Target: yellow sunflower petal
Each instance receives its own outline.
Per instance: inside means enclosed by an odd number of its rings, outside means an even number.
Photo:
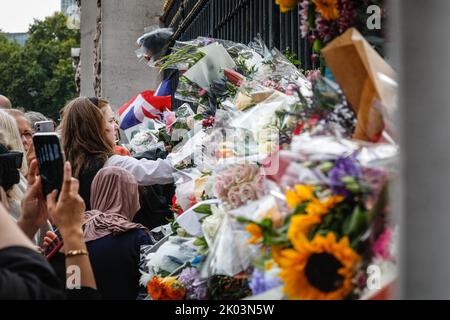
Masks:
[[[280,250],[278,262],[281,269],[280,276],[284,283],[284,293],[291,299],[343,299],[348,296],[352,289],[352,279],[355,269],[360,257],[350,248],[348,239],[344,238],[337,241],[334,233],[330,232],[326,236],[316,235],[311,242],[307,241],[301,243],[299,248]],[[337,260],[341,262],[342,266],[337,272],[343,279],[341,286],[332,292],[322,292],[317,288],[310,284],[305,272],[309,257],[314,254],[320,253],[327,253],[334,256]]]
[[[293,209],[297,207],[301,202],[301,200],[297,193],[293,190],[287,190],[286,193],[286,201],[289,207]]]
[[[339,18],[340,17],[340,13],[337,7],[337,4],[338,0],[312,0],[315,5],[315,11],[321,15],[325,20],[334,20]]]

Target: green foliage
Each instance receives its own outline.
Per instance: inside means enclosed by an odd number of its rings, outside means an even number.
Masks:
[[[63,14],[59,13],[40,21],[35,21],[29,30],[30,36],[22,49],[17,43],[10,43],[4,34],[0,34],[0,93],[9,97],[15,107],[22,107],[28,110],[39,111],[55,120],[59,118],[59,111],[68,101],[76,96],[76,88],[74,79],[75,73],[72,66],[72,60],[70,52],[72,47],[79,47],[80,36],[79,31],[66,28],[66,18]]]
[[[291,51],[289,47],[284,50],[283,54],[293,65],[298,66],[302,63],[297,59],[297,54],[295,52]]]

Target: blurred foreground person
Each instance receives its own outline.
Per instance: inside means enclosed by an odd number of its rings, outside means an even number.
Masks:
[[[99,291],[104,299],[118,299],[135,300],[139,291],[139,277],[140,246],[153,243],[146,228],[139,224],[132,223],[134,216],[139,209],[139,199],[138,186],[134,177],[126,170],[116,167],[107,167],[99,171],[92,184],[91,201],[91,211],[86,212],[85,219],[84,234]]]
[[[70,164],[66,163],[64,174],[64,181],[58,202],[54,191],[47,198],[47,204],[42,196],[40,176],[35,175],[37,163],[33,162],[31,167],[28,187],[22,203],[22,213],[17,223],[9,215],[4,205],[8,205],[5,190],[9,189],[20,180],[17,162],[17,153],[8,150],[4,147],[5,141],[0,131],[0,299],[18,299],[22,300],[39,299],[79,299],[98,299],[99,297],[84,241],[82,228],[84,205],[83,201],[78,194],[78,182],[70,176]],[[78,271],[78,283],[73,283],[74,287],[66,293],[50,264],[45,259],[36,249],[35,245],[29,240],[46,223],[48,217],[51,217],[59,229],[64,240],[64,251],[66,255],[66,266],[75,266]],[[68,277],[72,275],[68,273]]]
[[[26,176],[28,172],[28,168],[24,154],[25,152],[20,135],[15,119],[5,112],[5,110],[0,110],[0,129],[3,133],[5,142],[6,149],[15,151],[22,154],[22,160],[19,168],[20,174],[20,180],[7,192],[8,198],[9,210],[12,216],[17,220],[20,215],[20,203],[26,191],[27,185]]]
[[[100,109],[97,107],[86,97],[82,97],[71,100],[64,109],[61,127],[62,143],[67,160],[71,162],[74,172],[74,176],[78,178],[80,182],[80,194],[84,200],[88,210],[90,209],[91,199],[91,185],[94,178],[97,173],[101,168],[114,166],[123,168],[132,174],[139,185],[169,184],[173,182],[173,168],[170,160],[166,159],[165,160],[159,159],[155,161],[144,159],[138,160],[132,157],[114,154],[115,136],[116,125],[112,117],[105,117]]]
[[[0,109],[11,109],[12,107],[12,105],[10,101],[6,96],[2,95],[0,95]]]

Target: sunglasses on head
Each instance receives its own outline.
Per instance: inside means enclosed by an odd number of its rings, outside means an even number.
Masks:
[[[96,106],[98,109],[99,107],[99,99],[96,97],[90,97],[88,98],[90,102]]]

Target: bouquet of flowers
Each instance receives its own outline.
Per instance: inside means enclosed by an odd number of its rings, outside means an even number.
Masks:
[[[374,258],[390,260],[394,259],[387,248],[391,239],[391,229],[387,215],[388,205],[386,186],[389,178],[389,169],[378,166],[368,166],[365,147],[355,153],[351,148],[345,147],[346,142],[335,142],[341,146],[341,150],[334,149],[336,156],[313,154],[300,158],[302,163],[293,163],[296,175],[282,181],[287,184],[285,193],[287,216],[281,223],[268,219],[253,221],[246,218],[238,218],[242,223],[246,223],[246,229],[252,236],[250,243],[262,246],[262,253],[255,263],[260,269],[255,274],[256,279],[261,278],[261,265],[276,263],[280,270],[279,277],[284,285],[284,292],[289,299],[343,299],[360,297],[366,285],[361,279],[367,267],[373,264]],[[334,147],[330,144],[327,149]],[[305,149],[308,154],[308,146]]]

